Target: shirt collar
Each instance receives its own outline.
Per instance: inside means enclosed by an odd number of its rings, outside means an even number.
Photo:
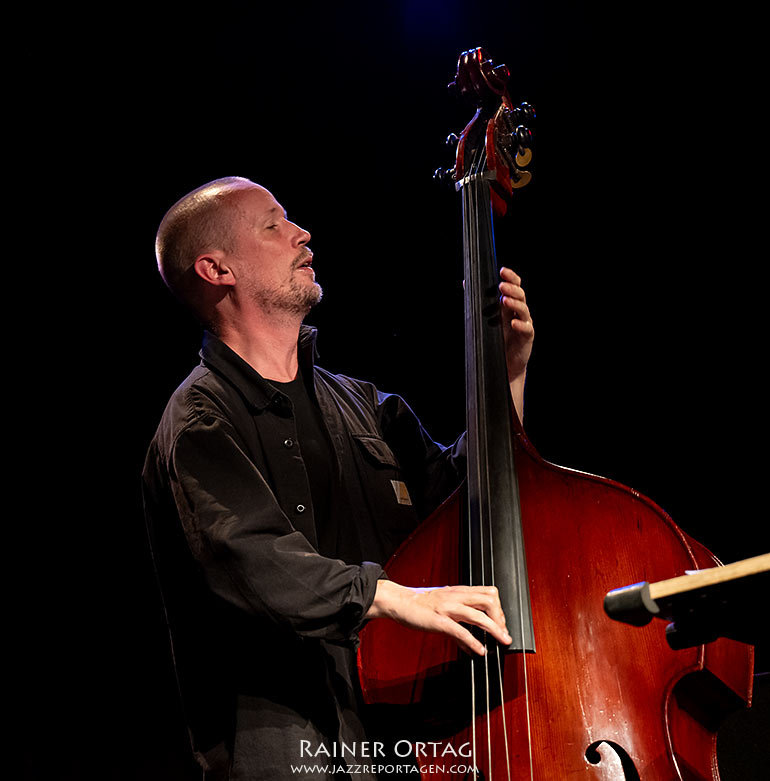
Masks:
[[[284,396],[244,360],[221,340],[209,331],[205,331],[200,356],[204,365],[226,378],[252,406],[262,409],[273,403],[276,396]],[[317,331],[315,327],[301,325],[298,341],[298,359],[305,378],[311,378],[317,355],[316,345]]]

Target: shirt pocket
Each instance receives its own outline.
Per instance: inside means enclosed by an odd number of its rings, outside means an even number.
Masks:
[[[378,437],[369,435],[353,434],[353,438],[364,457],[366,462],[377,467],[388,468],[399,470],[400,468],[395,456],[386,442]]]
[[[364,463],[364,469],[369,475],[367,482],[371,490],[378,494],[378,503],[383,502],[386,506],[394,503],[404,508],[412,508],[412,500],[402,474],[402,470],[395,455],[388,444],[381,438],[368,434],[352,434],[353,438],[357,445],[358,455]]]
[[[355,444],[353,449],[361,479],[362,499],[382,543],[385,559],[379,563],[384,563],[398,546],[419,523],[419,518],[405,481],[405,476],[396,456],[387,443],[379,437],[363,433],[352,433],[351,437]]]

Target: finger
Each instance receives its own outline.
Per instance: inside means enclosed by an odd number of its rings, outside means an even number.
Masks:
[[[436,588],[421,588],[414,591],[420,595],[419,600],[429,607],[431,630],[441,632],[450,636],[467,652],[478,654],[485,653],[483,644],[459,622],[480,628],[485,631],[501,644],[508,645],[513,641],[508,634],[497,588],[492,586],[453,586]]]
[[[457,621],[477,627],[485,631],[490,635],[498,642],[504,645],[508,645],[513,641],[506,629],[484,612],[464,605],[461,605],[452,613],[450,617]]]
[[[505,286],[501,284],[499,290],[500,295],[499,297],[501,302],[507,299],[513,301],[518,301],[521,303],[526,305],[526,297],[523,290],[514,286]]]
[[[456,586],[453,591],[448,592],[453,595],[456,594],[458,598],[464,605],[484,611],[494,621],[504,628],[506,624],[505,618],[500,601],[498,588],[494,586]]]
[[[477,638],[473,635],[471,631],[449,617],[445,616],[442,620],[442,626],[439,631],[444,634],[452,638],[462,650],[472,655],[484,656],[487,652],[486,646]]]
[[[499,594],[497,588],[493,586],[474,587],[460,586],[445,590],[443,594],[438,595],[446,605],[446,609],[454,618],[474,624],[494,633],[507,631],[506,621],[499,598]]]
[[[504,280],[498,284],[497,289],[504,295],[510,296],[514,298],[518,298],[525,299],[527,296],[522,286],[515,282],[507,282]]]
[[[519,321],[523,323],[531,323],[531,313],[526,303],[521,300],[504,296],[501,300],[502,305],[505,310]]]
[[[500,270],[500,276],[504,281],[512,283],[516,285],[521,285],[521,277],[515,272],[511,269],[503,266]]]

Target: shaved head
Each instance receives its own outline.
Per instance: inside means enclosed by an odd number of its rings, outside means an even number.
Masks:
[[[208,183],[187,194],[171,207],[164,217],[157,232],[155,247],[158,268],[165,283],[177,297],[196,310],[196,276],[193,269],[196,258],[204,253],[219,250],[232,253],[236,242],[236,227],[239,216],[236,194],[249,189],[264,189],[243,177],[225,177]]]

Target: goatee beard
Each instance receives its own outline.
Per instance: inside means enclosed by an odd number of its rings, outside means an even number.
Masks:
[[[305,315],[322,300],[323,294],[321,286],[314,281],[309,287],[301,286],[301,288],[297,293],[296,301],[297,307],[297,313]]]
[[[292,279],[288,286],[266,290],[260,290],[254,291],[254,298],[264,311],[273,313],[282,312],[305,317],[314,306],[322,300],[323,292],[321,287],[316,281],[309,285],[301,284]]]

